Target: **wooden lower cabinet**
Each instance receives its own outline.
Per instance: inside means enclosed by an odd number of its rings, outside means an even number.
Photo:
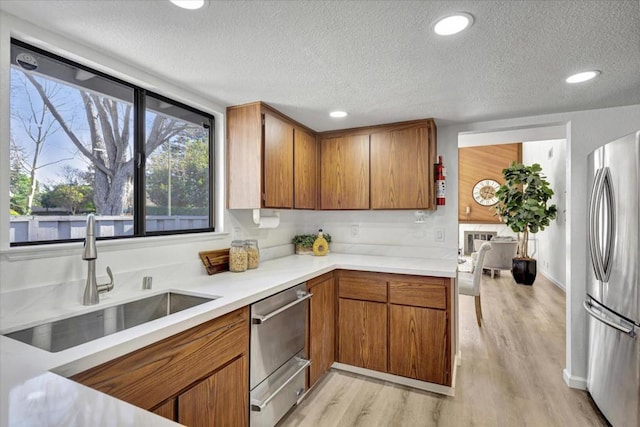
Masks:
[[[187,391],[178,396],[178,422],[187,426],[198,427],[226,426],[230,427],[247,425],[248,392],[245,386],[248,382],[248,375],[247,356],[242,356]],[[232,386],[235,384],[243,386]]]
[[[132,404],[188,426],[248,426],[248,387],[249,309],[245,307],[143,348],[73,376],[73,380]]]
[[[439,384],[444,384],[448,383],[447,357],[447,316],[444,310],[389,304],[389,373],[402,376]]]
[[[339,298],[339,345],[338,362],[382,372],[387,372],[387,303],[382,303]]]
[[[309,326],[308,344],[309,350],[309,357],[312,362],[309,371],[308,386],[311,387],[328,371],[335,360],[335,280],[332,273],[330,273],[311,280],[307,284],[307,288],[313,295],[310,301]]]
[[[454,327],[452,319],[452,293],[453,285],[451,279],[384,273],[362,272],[341,270],[336,272],[338,291],[338,341],[337,362],[447,386],[451,385],[452,375]]]

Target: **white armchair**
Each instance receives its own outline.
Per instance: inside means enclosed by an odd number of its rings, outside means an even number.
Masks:
[[[481,326],[482,314],[481,308],[480,289],[482,278],[482,273],[483,265],[485,260],[486,254],[491,252],[492,248],[491,244],[489,242],[485,242],[480,247],[478,252],[477,252],[476,265],[473,273],[458,272],[458,293],[461,295],[475,296],[475,305],[477,322],[479,326]]]
[[[483,268],[490,271],[491,277],[493,278],[495,273],[500,274],[500,270],[511,270],[512,266],[512,260],[516,255],[518,241],[514,240],[507,240],[495,239],[488,242],[491,244],[492,250],[488,252],[485,259]]]

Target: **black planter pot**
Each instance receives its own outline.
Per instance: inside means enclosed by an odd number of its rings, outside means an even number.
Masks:
[[[527,285],[531,286],[534,282],[536,277],[537,271],[537,262],[535,259],[513,258],[512,261],[512,274],[515,281],[519,284]]]

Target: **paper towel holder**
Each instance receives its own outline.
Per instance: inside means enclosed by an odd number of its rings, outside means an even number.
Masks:
[[[279,224],[280,215],[278,211],[273,211],[272,216],[261,216],[261,212],[260,209],[253,209],[253,220],[254,224],[258,226],[258,228],[276,228]]]

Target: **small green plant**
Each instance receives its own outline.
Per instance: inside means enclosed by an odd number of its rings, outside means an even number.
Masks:
[[[506,182],[499,189],[496,193],[498,200],[495,214],[515,232],[523,236],[520,242],[519,254],[520,258],[528,258],[528,245],[529,233],[536,233],[542,230],[556,218],[557,209],[555,205],[546,206],[554,193],[542,172],[541,166],[536,163],[530,166],[514,162],[502,172]]]
[[[301,234],[299,235],[295,235],[293,239],[292,238],[292,243],[297,246],[304,248],[312,248],[313,244],[317,238],[317,234]],[[323,235],[329,244],[331,241],[331,236],[327,233],[323,231]]]

